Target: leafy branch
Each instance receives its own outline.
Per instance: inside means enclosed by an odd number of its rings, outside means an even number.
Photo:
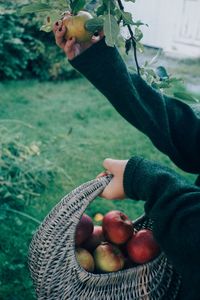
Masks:
[[[126,25],[130,34],[130,38],[127,40],[126,41],[125,48],[126,46],[126,52],[128,55],[128,51],[129,51],[131,47],[131,42],[132,44],[132,45],[134,52],[134,57],[136,65],[138,75],[140,75],[140,67],[138,61],[137,55],[136,40],[135,38],[131,27],[130,24],[128,24]],[[122,0],[117,0],[120,10],[124,12],[124,7],[121,1]]]
[[[92,13],[93,18],[89,19],[85,24],[85,30],[93,34],[102,31],[104,32],[106,44],[111,47],[115,46],[118,42],[121,36],[125,43],[125,51],[127,55],[132,48],[137,73],[153,87],[162,92],[167,89],[180,82],[180,79],[175,78],[167,74],[166,70],[162,67],[155,69],[152,68],[151,63],[147,63],[143,66],[139,65],[137,54],[137,51],[143,52],[144,50],[143,44],[139,41],[143,38],[143,34],[139,26],[147,25],[140,21],[135,21],[131,13],[124,10],[124,6],[121,0],[97,0],[94,5],[91,4],[91,0],[57,0],[56,2],[52,0],[41,0],[35,0],[34,4],[23,6],[20,13],[34,13],[41,14],[41,16],[45,16],[45,22],[40,29],[49,33],[52,29],[55,21],[63,18],[66,10],[70,11],[75,16],[79,11],[84,9]],[[191,96],[180,93],[177,95],[184,100],[187,98],[191,100]],[[129,35],[128,37],[123,37],[122,27],[127,28]],[[124,0],[135,3],[136,0]]]

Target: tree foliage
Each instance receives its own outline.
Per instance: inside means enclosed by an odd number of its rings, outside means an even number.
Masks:
[[[175,84],[176,85],[180,80],[167,72],[163,66],[159,66],[158,68],[154,68],[152,62],[147,62],[142,66],[139,65],[137,56],[137,52],[143,52],[144,48],[141,41],[143,37],[142,26],[148,26],[140,20],[137,20],[131,12],[125,10],[121,0],[95,0],[91,2],[91,0],[59,0],[55,1],[49,0],[35,0],[34,3],[23,6],[20,11],[23,14],[37,13],[37,15],[44,20],[40,29],[48,33],[52,31],[53,25],[56,20],[63,18],[66,10],[70,11],[74,16],[79,11],[83,9],[88,10],[93,16],[93,18],[87,21],[85,25],[86,29],[93,34],[96,32],[103,30],[105,37],[105,41],[108,46],[112,47],[118,44],[119,40],[123,41],[126,54],[127,54],[132,50],[135,62],[135,67],[134,71],[156,89],[157,89],[161,92],[164,92]],[[198,101],[190,95],[184,93],[178,95],[180,99],[185,100]],[[124,0],[126,1],[130,1],[134,4],[136,0]],[[127,30],[121,30],[125,28]]]

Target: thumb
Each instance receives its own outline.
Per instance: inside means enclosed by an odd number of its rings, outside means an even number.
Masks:
[[[114,175],[116,172],[117,167],[117,163],[118,161],[114,159],[108,158],[104,160],[103,163],[104,168],[112,174]]]

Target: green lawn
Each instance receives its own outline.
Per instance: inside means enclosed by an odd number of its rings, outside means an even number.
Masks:
[[[50,210],[63,196],[82,183],[92,179],[102,171],[102,162],[107,157],[126,159],[134,155],[141,155],[147,158],[156,160],[177,170],[167,157],[158,152],[152,145],[149,139],[132,127],[116,113],[114,109],[100,93],[84,79],[80,78],[72,81],[56,83],[42,83],[35,81],[9,82],[0,84],[0,126],[6,129],[9,135],[18,136],[19,141],[25,144],[35,143],[39,145],[40,151],[40,163],[48,160],[60,170],[59,174],[48,186],[45,192],[33,200],[28,202],[25,207],[25,212],[41,221]],[[32,235],[37,226],[34,222],[14,213],[10,213],[1,225],[2,233],[0,244],[0,264],[3,264],[3,268],[0,267],[0,299],[9,300],[34,299],[34,294],[26,263],[28,246]],[[86,211],[93,217],[98,212],[103,213],[116,208],[126,212],[132,220],[143,212],[143,203],[131,200],[117,201],[110,201],[97,198]],[[190,181],[195,177],[184,174]]]

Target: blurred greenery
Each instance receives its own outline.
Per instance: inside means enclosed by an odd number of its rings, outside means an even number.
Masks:
[[[35,80],[17,81],[9,81],[0,84],[1,98],[0,103],[1,107],[0,114],[1,143],[0,150],[1,157],[0,164],[0,185],[6,190],[11,183],[10,195],[1,194],[1,208],[0,219],[1,225],[0,248],[0,299],[9,300],[30,300],[35,299],[34,292],[28,269],[27,262],[28,247],[32,236],[38,225],[38,220],[42,220],[56,203],[66,194],[79,185],[96,177],[103,169],[102,162],[106,157],[110,157],[122,159],[129,158],[133,155],[142,155],[150,159],[154,159],[179,171],[168,158],[154,148],[148,138],[127,123],[117,113],[97,90],[84,79],[80,78],[66,82],[45,82],[41,83]],[[87,213],[93,218],[97,212],[103,214],[113,209],[119,209],[126,213],[133,220],[143,213],[143,203],[127,199],[123,201],[109,201],[97,197],[87,209]],[[194,176],[182,173],[190,180],[194,182]],[[9,177],[9,172],[13,173],[13,166],[18,170]],[[15,183],[23,179],[19,188]],[[30,189],[33,194],[30,198]],[[6,177],[7,183],[4,183]]]
[[[72,68],[67,59],[63,60],[63,52],[55,44],[53,33],[45,33],[40,31],[41,21],[36,15],[32,14],[23,15],[19,14],[18,9],[24,4],[29,2],[24,0],[16,1],[8,0],[0,4],[0,25],[1,29],[0,40],[0,80],[5,79],[9,79],[36,78],[40,80],[49,80],[73,78],[79,76],[77,72]]]

